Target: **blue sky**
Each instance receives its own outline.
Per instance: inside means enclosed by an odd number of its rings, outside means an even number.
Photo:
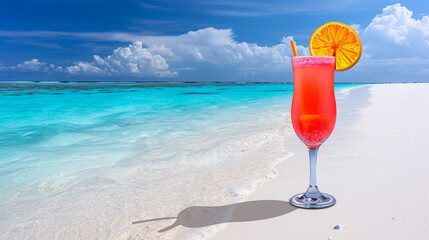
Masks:
[[[16,0],[1,0],[0,5],[0,80],[94,80],[191,81],[292,81],[290,58],[292,54],[288,40],[292,38],[297,42],[299,55],[307,55],[309,38],[315,29],[326,22],[337,21],[351,25],[359,32],[364,48],[362,57],[358,64],[348,71],[336,73],[335,80],[339,82],[429,82],[429,1],[385,1],[359,0],[341,1],[319,0],[303,1],[198,1],[176,0],[141,1],[135,0],[113,1],[91,0],[37,0],[22,1]]]

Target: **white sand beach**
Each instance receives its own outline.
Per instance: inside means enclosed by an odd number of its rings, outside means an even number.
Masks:
[[[276,166],[280,174],[273,180],[256,189],[244,202],[259,201],[273,216],[259,221],[257,216],[264,208],[257,209],[247,208],[247,217],[233,216],[237,221],[231,222],[221,231],[209,239],[214,240],[245,239],[335,239],[429,239],[429,156],[427,152],[427,141],[429,137],[429,84],[379,84],[352,89],[346,100],[338,103],[338,112],[336,128],[330,138],[320,147],[317,169],[317,178],[319,189],[336,197],[337,203],[333,207],[320,210],[295,209],[284,204],[273,204],[272,200],[288,202],[292,195],[306,190],[309,177],[309,162],[306,148],[296,136],[286,137],[284,144],[285,150],[296,154]],[[341,229],[333,229],[338,224]]]

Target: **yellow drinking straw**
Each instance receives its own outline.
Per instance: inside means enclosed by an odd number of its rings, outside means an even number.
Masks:
[[[294,56],[297,57],[298,55],[296,49],[295,43],[294,40],[290,40],[290,42]]]

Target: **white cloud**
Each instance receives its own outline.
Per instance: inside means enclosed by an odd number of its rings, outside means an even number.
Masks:
[[[11,68],[15,69],[14,68],[19,70],[22,71],[38,71],[42,69],[46,64],[47,63],[41,62],[40,63],[38,59],[31,59],[33,60],[23,62],[22,64],[19,64],[14,67]]]
[[[425,40],[429,39],[429,16],[425,16],[420,19],[416,19],[412,18],[413,12],[409,10],[405,7],[398,3],[386,7],[382,10],[382,14],[377,15],[368,26],[365,31],[367,33],[372,32],[381,36],[384,36],[388,39],[392,40],[396,43],[405,45],[409,45],[416,38],[425,39]]]
[[[424,16],[420,19],[413,18],[413,12],[398,3],[393,5],[388,6],[383,9],[381,14],[376,15],[371,22],[362,33],[362,42],[368,49],[368,51],[372,57],[388,58],[409,57],[426,57],[429,50],[429,27],[429,16]]]
[[[279,44],[272,46],[260,46],[254,43],[238,42],[234,41],[234,35],[231,29],[217,29],[209,27],[195,31],[189,31],[188,33],[176,36],[147,36],[140,39],[142,43],[148,46],[150,51],[161,47],[168,50],[169,55],[159,52],[163,57],[176,64],[180,65],[184,63],[200,62],[204,62],[222,66],[227,65],[236,65],[245,68],[263,66],[270,69],[277,68],[290,68],[290,59],[292,53],[289,41],[291,37],[284,37]],[[309,55],[308,48],[298,45],[297,49],[300,55]]]
[[[146,76],[167,77],[176,76],[177,72],[169,70],[169,66],[163,57],[158,54],[153,54],[150,50],[154,52],[161,52],[168,56],[172,54],[168,49],[161,45],[160,47],[150,49],[143,47],[141,42],[135,42],[127,47],[120,47],[114,50],[112,55],[102,58],[98,55],[94,55],[94,60],[91,62],[78,62],[73,65],[66,68],[67,71],[72,74],[112,75],[127,75]]]
[[[98,55],[94,55],[94,61],[90,62],[78,62],[74,65],[66,68],[69,73],[75,74],[120,75],[132,74],[146,76],[150,76],[169,77],[178,75],[177,70],[185,68],[193,68],[200,63],[206,63],[214,66],[233,66],[239,71],[248,71],[252,69],[258,69],[261,71],[266,71],[275,69],[283,71],[291,68],[290,59],[292,53],[289,41],[293,37],[284,37],[279,44],[272,46],[260,46],[254,43],[238,42],[234,41],[234,35],[231,29],[217,29],[209,27],[195,31],[189,31],[188,33],[174,36],[145,36],[127,47],[121,47],[115,50],[112,55],[102,58]],[[309,55],[308,48],[298,45],[297,49],[300,55]],[[170,69],[169,64],[174,66],[175,71]]]
[[[362,56],[358,64],[350,70],[343,74],[349,80],[353,78],[356,81],[416,81],[416,79],[427,81],[427,78],[422,77],[424,72],[422,69],[426,69],[429,63],[429,27],[429,16],[424,16],[419,19],[413,17],[413,12],[398,3],[383,8],[382,12],[374,17],[369,25],[360,29],[360,35],[363,46]]]
[[[424,70],[429,66],[429,40],[429,16],[424,16],[419,19],[413,17],[413,12],[398,3],[393,5],[386,6],[380,14],[376,15],[368,26],[361,28],[359,33],[363,46],[362,56],[358,64],[350,70],[336,76],[337,80],[344,77],[344,81],[383,81],[387,82],[404,81],[428,81],[428,78],[423,75],[428,72]]]
[[[48,64],[44,62],[41,62],[37,59],[31,59],[33,60],[25,61],[20,64],[14,65],[16,66],[4,67],[0,68],[0,70],[8,70],[8,69],[16,71],[27,72],[35,72],[40,71],[44,72],[53,71],[61,71],[63,67],[56,67],[52,64]]]

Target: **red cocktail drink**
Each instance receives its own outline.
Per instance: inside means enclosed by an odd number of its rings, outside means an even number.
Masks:
[[[294,57],[292,60],[294,80],[294,89],[291,115],[294,129],[299,138],[306,144],[308,148],[318,148],[329,136],[333,130],[336,119],[336,107],[334,91],[334,81],[335,57]]]

